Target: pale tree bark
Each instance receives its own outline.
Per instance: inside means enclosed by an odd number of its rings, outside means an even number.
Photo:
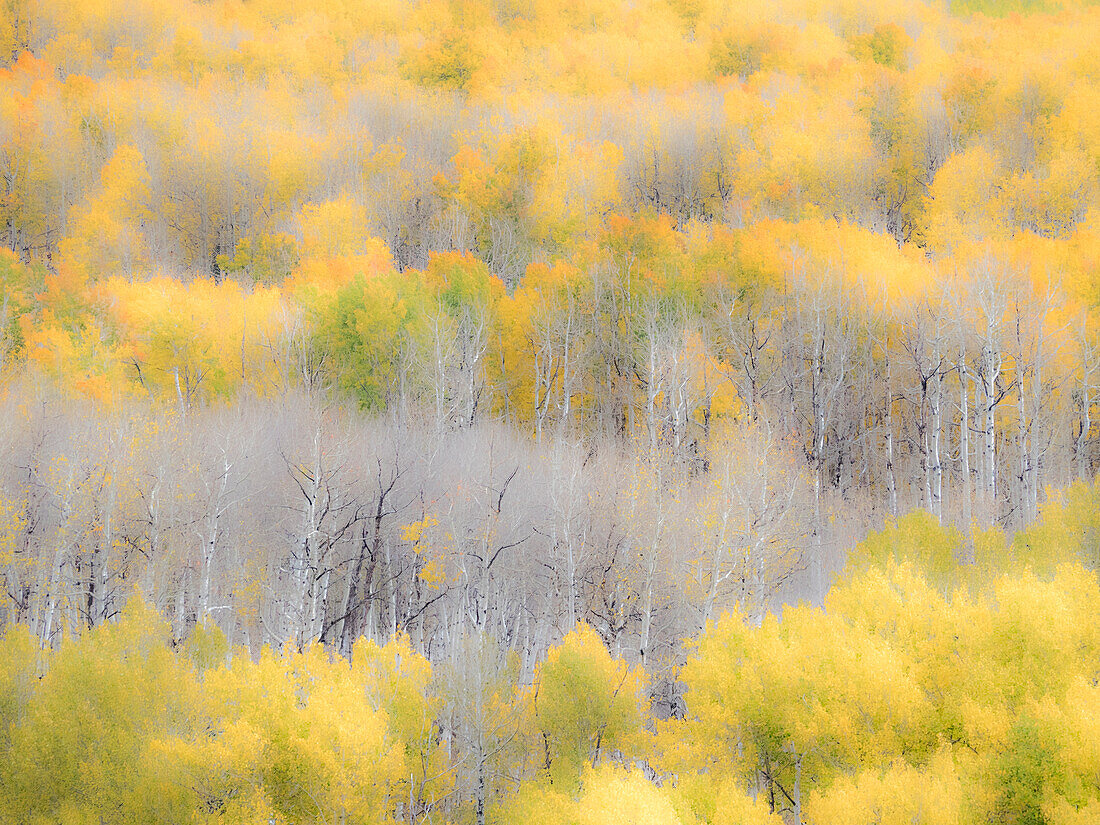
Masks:
[[[971,427],[970,416],[970,374],[965,350],[960,350],[956,366],[959,384],[959,445],[961,496],[963,512],[963,525],[965,533],[969,538],[973,527],[972,502],[972,482],[970,432]],[[972,557],[967,561],[974,562]],[[972,555],[972,545],[970,551]]]
[[[559,429],[561,434],[568,435],[572,428],[572,397],[574,393],[574,382],[576,371],[573,361],[578,348],[575,341],[577,323],[575,319],[576,311],[576,302],[571,289],[567,298],[567,309],[566,322],[562,340],[562,372]]]
[[[446,659],[440,663],[437,692],[442,698],[441,724],[449,764],[455,772],[458,797],[473,802],[475,824],[485,825],[488,806],[503,793],[518,787],[518,779],[509,775],[518,760],[522,760],[520,733],[523,710],[521,705],[507,701],[519,674],[510,663],[505,649],[485,633],[467,631],[453,641]]]
[[[950,366],[942,354],[945,341],[943,325],[936,310],[927,304],[915,309],[914,314],[906,325],[903,343],[913,367],[916,396],[913,403],[917,411],[916,422],[919,446],[924,508],[942,522],[942,474],[941,441],[943,427],[942,404],[943,378]]]
[[[830,432],[836,425],[842,397],[849,383],[856,338],[852,312],[842,304],[840,296],[830,293],[823,283],[809,283],[810,274],[800,269],[795,272],[801,279],[797,299],[800,303],[794,331],[798,341],[797,356],[801,362],[801,373],[786,378],[792,385],[792,397],[795,403],[803,399],[804,411],[796,412],[808,425],[806,455],[813,472],[814,554],[809,561],[814,600],[823,600],[826,588],[826,547],[824,501],[826,488],[829,484],[827,442]],[[834,448],[834,460],[837,464],[851,445],[838,438]]]
[[[931,448],[932,488],[931,510],[942,525],[943,519],[943,468],[941,450],[941,444],[943,432],[943,379],[947,363],[941,353],[942,344],[937,326],[936,335],[933,340],[932,353],[932,361],[938,365],[930,381],[929,402],[931,410]]]
[[[1073,442],[1073,448],[1077,477],[1083,480],[1091,480],[1093,463],[1090,453],[1090,445],[1092,426],[1091,408],[1096,398],[1096,388],[1093,376],[1100,368],[1100,353],[1089,329],[1087,317],[1082,316],[1077,324],[1076,330],[1080,356],[1078,401],[1079,417]]]
[[[1017,296],[1014,309],[1016,379],[1018,409],[1017,438],[1020,485],[1017,524],[1027,524],[1038,516],[1040,492],[1044,486],[1043,471],[1048,447],[1053,437],[1052,419],[1054,414],[1050,400],[1055,397],[1059,379],[1051,368],[1063,359],[1058,349],[1063,330],[1050,330],[1051,316],[1056,306],[1062,303],[1057,286],[1051,283],[1041,290],[1033,290],[1025,278]]]
[[[783,449],[772,427],[764,420],[748,426],[714,446],[710,478],[699,481],[703,488],[695,505],[699,536],[689,538],[690,545],[701,548],[704,555],[690,561],[702,573],[700,584],[705,595],[699,609],[700,630],[724,608],[735,604],[752,623],[759,623],[781,588],[803,563],[805,538],[813,528],[805,516],[809,487],[801,465]]]
[[[1007,297],[998,279],[1004,276],[1003,266],[990,262],[975,274],[972,296],[979,312],[981,350],[978,365],[978,376],[982,399],[980,419],[982,437],[980,471],[983,510],[982,517],[985,526],[992,526],[998,507],[996,410],[1009,392],[1001,380],[1004,367],[1003,338]]]
[[[641,360],[644,367],[643,381],[645,392],[645,418],[649,452],[656,454],[660,429],[658,418],[657,399],[664,391],[665,374],[663,353],[667,345],[665,339],[667,331],[662,317],[663,313],[659,298],[645,303],[643,321],[644,347]]]
[[[563,607],[564,631],[568,633],[581,617],[579,603],[582,571],[585,567],[590,549],[588,541],[589,526],[581,513],[587,493],[583,468],[585,456],[580,445],[572,445],[560,440],[554,445],[551,456],[550,503],[552,518],[550,539],[555,550],[564,554],[564,562],[559,576],[563,581],[565,599]]]
[[[463,399],[462,420],[464,426],[472,426],[475,422],[485,382],[483,361],[488,347],[488,323],[485,312],[478,308],[464,307],[458,325],[460,352],[459,369]]]
[[[488,346],[488,324],[485,311],[477,307],[462,307],[457,318],[448,314],[444,306],[440,305],[426,317],[429,334],[429,351],[426,356],[437,429],[440,433],[453,426],[471,426],[476,418],[484,386],[484,359]]]

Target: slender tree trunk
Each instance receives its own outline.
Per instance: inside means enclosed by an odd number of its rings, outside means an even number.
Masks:
[[[360,542],[360,548],[349,582],[341,626],[339,648],[346,657],[350,655],[355,639],[362,631],[362,626],[358,620],[361,610],[360,602],[363,598],[360,590],[370,590],[378,555],[379,540],[378,533],[378,520],[376,520],[373,548],[369,549],[367,538],[363,536]]]
[[[562,366],[562,393],[560,417],[559,425],[563,434],[571,431],[571,421],[570,423],[573,374],[571,370],[571,353],[573,342],[574,298],[570,293],[568,300],[568,311],[564,342]]]
[[[984,370],[983,474],[983,498],[986,506],[985,521],[987,526],[991,525],[997,505],[996,448],[995,413],[997,404],[996,391],[996,381],[1000,374],[1002,361],[1001,354],[997,352],[993,343],[988,342],[984,354],[985,365]]]
[[[936,370],[932,377],[932,389],[930,393],[931,421],[932,502],[931,511],[942,524],[942,476],[941,441],[943,425],[942,406],[942,368],[938,343],[933,348],[933,362],[936,366]]]
[[[970,379],[966,361],[965,351],[960,351],[958,366],[960,393],[960,401],[959,450],[961,466],[961,492],[963,513],[964,534],[968,537],[967,546],[968,563],[974,563],[972,540],[970,538],[973,526],[969,430],[970,426],[969,399],[969,389]]]
[[[884,404],[885,408],[886,440],[886,464],[887,476],[888,510],[892,518],[897,518],[898,511],[896,477],[894,461],[894,432],[891,361],[889,351],[889,342],[887,341],[884,348],[885,356],[885,378],[886,382]]]
[[[1090,376],[1091,371],[1092,349],[1087,336],[1087,331],[1082,324],[1081,335],[1082,351],[1081,410],[1080,428],[1075,439],[1075,455],[1077,466],[1077,474],[1080,479],[1089,480],[1091,469],[1088,453],[1088,442],[1091,429],[1091,414],[1092,392]]]

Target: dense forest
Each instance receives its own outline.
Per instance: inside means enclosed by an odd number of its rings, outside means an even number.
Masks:
[[[0,822],[561,823],[1087,823],[1100,814],[1100,640],[1094,628],[1100,585],[1100,6],[1069,0],[789,0],[729,3],[718,0],[0,0],[0,629]]]

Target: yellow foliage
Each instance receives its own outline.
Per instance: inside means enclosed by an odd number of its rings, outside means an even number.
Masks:
[[[136,226],[143,220],[149,197],[149,176],[142,154],[132,146],[118,146],[112,158],[102,168],[100,193],[88,199],[72,218],[70,236],[61,242],[61,254],[67,265],[74,267],[89,280],[118,276],[133,279],[136,274],[143,274],[148,265],[148,257],[143,237]]]
[[[666,795],[638,771],[625,771],[609,766],[601,766],[586,773],[584,780],[584,790],[577,805],[575,820],[579,825],[682,825],[682,821]]]
[[[278,288],[258,287],[247,293],[237,282],[194,281],[189,287],[173,279],[161,277],[135,283],[112,277],[98,286],[98,295],[109,310],[127,353],[126,366],[130,368],[130,380],[138,391],[178,403],[184,409],[199,401],[225,396],[244,384],[262,392],[276,391],[286,385],[280,371],[287,366],[276,357],[295,311],[286,304]]]
[[[303,206],[300,217],[303,240],[303,252],[306,257],[325,258],[360,255],[367,252],[371,239],[366,233],[366,211],[363,205],[345,195],[339,199],[319,204],[310,203]]]
[[[857,820],[875,821],[881,825],[909,825],[914,822],[930,825],[953,825],[960,822],[968,803],[965,788],[957,772],[950,751],[945,750],[937,753],[929,765],[921,769],[902,763],[891,766],[881,776],[872,770],[853,778],[842,778],[826,791],[814,793],[806,805],[807,820],[826,825],[841,825]]]
[[[602,753],[613,751],[631,752],[639,743],[642,693],[645,685],[645,674],[638,668],[631,668],[622,660],[613,660],[596,632],[586,624],[579,625],[548,652],[546,660],[539,669],[534,686],[534,723],[548,749],[548,767],[551,780],[566,787],[577,784],[585,764],[598,764]]]
[[[432,514],[426,514],[423,519],[408,524],[402,527],[400,531],[401,540],[412,544],[415,553],[419,553],[421,549],[420,545],[424,532],[438,525],[438,519]]]

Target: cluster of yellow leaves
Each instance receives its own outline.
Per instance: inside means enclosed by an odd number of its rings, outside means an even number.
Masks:
[[[602,641],[591,627],[582,624],[564,638],[560,644],[550,650],[533,687],[535,723],[546,744],[549,776],[555,784],[567,785],[576,779],[584,765],[598,762],[602,752],[619,750],[628,752],[637,748],[641,725],[641,697],[645,684],[644,673],[620,660],[612,659]]]
[[[142,155],[133,146],[119,146],[112,157],[101,169],[101,190],[84,202],[71,220],[69,237],[61,242],[61,257],[80,269],[84,278],[93,278],[102,273],[116,273],[131,280],[136,272],[147,272],[148,256],[143,237],[137,230],[137,225],[148,201],[149,178]]]
[[[1090,617],[1100,604],[1096,575],[1078,563],[1094,564],[1088,539],[1094,487],[1081,485],[1068,490],[1064,504],[1051,504],[1038,526],[1022,534],[1010,555],[1003,539],[985,538],[977,566],[962,566],[963,537],[923,513],[907,517],[858,547],[848,574],[830,592],[823,611],[800,606],[756,625],[735,614],[712,624],[698,640],[682,674],[689,711],[687,721],[667,723],[661,734],[668,770],[698,772],[686,784],[706,786],[700,798],[712,798],[725,781],[759,792],[775,811],[798,811],[808,821],[827,823],[870,817],[882,823],[984,821],[1001,817],[1018,821],[1074,821],[1100,798],[1093,771],[1095,749],[1083,749],[1078,720],[1100,697],[1095,685],[1100,638]]]
[[[0,642],[0,682],[5,688],[0,709],[0,742],[6,754],[4,812],[19,816],[33,810],[43,817],[82,818],[108,815],[120,822],[202,815],[207,822],[302,821],[386,822],[395,820],[403,806],[434,792],[431,784],[439,769],[432,729],[434,710],[429,692],[430,666],[399,638],[382,647],[362,640],[349,663],[316,645],[304,650],[264,651],[256,661],[241,651],[229,652],[219,631],[199,627],[179,654],[167,647],[167,626],[151,608],[135,598],[118,623],[105,625],[49,655],[42,681],[34,685],[38,656],[29,635],[20,627],[9,628]]]
[[[266,394],[286,386],[286,365],[282,350],[299,310],[285,302],[279,289],[258,287],[246,293],[237,282],[197,281],[188,286],[168,277],[135,283],[112,277],[96,287],[97,300],[104,306],[120,341],[119,360],[129,369],[132,382],[144,392],[189,406],[197,399],[227,395],[244,386]]]

